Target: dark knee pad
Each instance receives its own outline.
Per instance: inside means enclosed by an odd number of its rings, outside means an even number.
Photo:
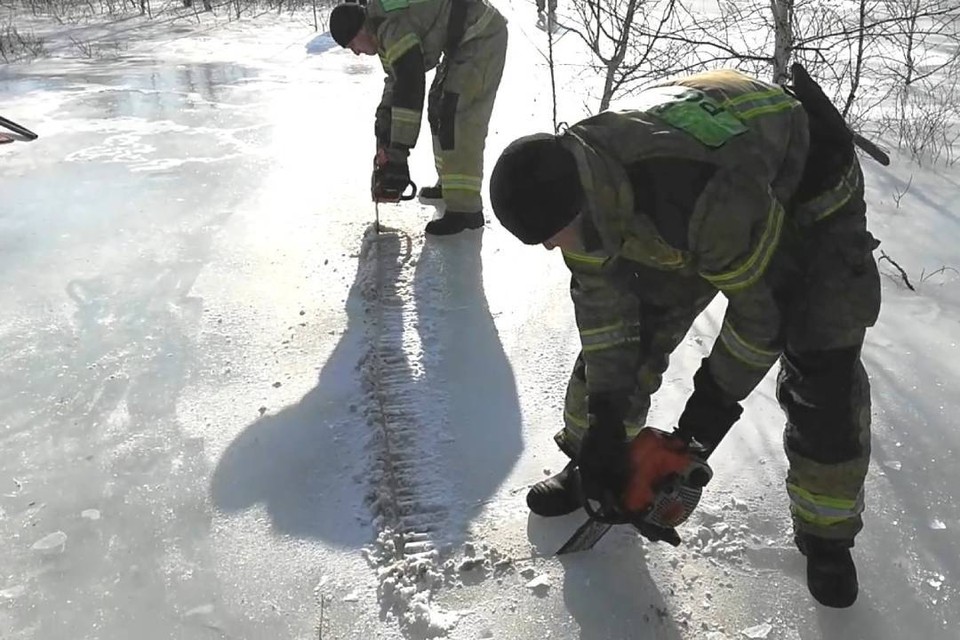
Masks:
[[[815,461],[827,464],[847,461],[859,457],[863,451],[861,432],[863,427],[861,415],[864,404],[869,405],[869,390],[860,359],[860,345],[848,348],[801,353],[787,352],[782,359],[777,388],[777,397],[787,416],[786,445],[790,450]]]

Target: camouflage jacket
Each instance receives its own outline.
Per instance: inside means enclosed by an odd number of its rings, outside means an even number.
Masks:
[[[415,146],[419,133],[425,94],[425,73],[438,65],[442,55],[449,55],[448,29],[454,0],[371,0],[367,3],[365,28],[377,37],[379,44],[379,54],[386,76],[382,100],[377,109],[375,132],[379,146],[406,150]],[[492,19],[499,14],[486,0],[455,0],[467,3],[463,35],[453,46],[485,34],[488,30],[502,28],[503,22]]]
[[[602,113],[572,126],[560,139],[575,156],[586,198],[582,219],[585,246],[582,251],[565,251],[564,258],[573,275],[572,291],[586,364],[588,393],[628,391],[641,354],[637,326],[630,326],[639,304],[690,305],[707,287],[723,293],[728,303],[720,333],[705,364],[728,401],[742,401],[755,387],[784,350],[783,303],[777,296],[785,275],[777,265],[781,246],[796,227],[829,215],[849,200],[860,174],[857,161],[837,187],[804,202],[794,202],[810,146],[807,119],[803,106],[784,90],[732,71],[713,71],[655,87],[639,94],[637,110]],[[634,279],[633,287],[620,286],[625,271]]]

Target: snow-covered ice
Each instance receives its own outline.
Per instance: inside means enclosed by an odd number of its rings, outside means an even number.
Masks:
[[[859,602],[847,611],[817,607],[803,585],[804,563],[790,542],[779,413],[770,376],[747,402],[744,418],[712,459],[716,474],[677,548],[647,543],[626,527],[615,528],[592,552],[557,559],[552,554],[582,521],[582,513],[550,521],[529,516],[523,500],[527,487],[565,463],[550,438],[560,424],[564,387],[579,344],[560,256],[519,244],[492,220],[483,231],[437,240],[421,235],[435,209],[415,203],[378,208],[385,232],[373,234],[369,186],[373,112],[382,84],[379,62],[340,50],[305,17],[271,16],[236,21],[191,15],[172,30],[134,19],[115,58],[85,59],[65,55],[0,67],[1,112],[40,133],[39,141],[0,145],[0,360],[0,638],[15,640],[266,638],[559,638],[956,640],[960,619],[960,525],[956,367],[960,293],[956,169],[916,167],[901,157],[888,169],[864,160],[872,231],[909,274],[929,273],[914,293],[884,264],[884,310],[864,349],[874,388],[873,464],[868,478],[866,525],[854,551],[863,585]],[[552,127],[544,33],[534,26],[532,4],[496,2],[511,21],[510,51],[487,146],[488,168],[513,137]],[[713,340],[721,308],[714,307],[696,323],[674,358],[651,412],[651,424],[670,425],[690,392],[690,376]],[[571,123],[589,112],[593,82],[580,43],[567,32],[558,39],[560,119]],[[421,185],[435,179],[425,128],[410,165]]]

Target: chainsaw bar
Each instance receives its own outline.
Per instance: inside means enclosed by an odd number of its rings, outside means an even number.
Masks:
[[[0,117],[0,125],[8,129],[30,141],[34,140],[38,138],[38,134],[37,134],[23,126],[4,117]]]
[[[592,549],[604,536],[612,527],[612,524],[603,522],[590,518],[578,528],[574,534],[568,539],[558,551],[556,555],[560,555]]]

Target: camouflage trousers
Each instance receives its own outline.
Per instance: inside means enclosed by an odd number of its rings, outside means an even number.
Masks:
[[[505,19],[499,13],[491,12],[490,22],[478,35],[463,42],[450,60],[444,59],[438,67],[429,92],[428,105],[428,120],[431,129],[435,161],[446,208],[451,211],[470,213],[482,210],[483,155],[489,123],[504,67],[508,37]]]
[[[795,289],[784,313],[786,348],[781,358],[776,393],[786,417],[784,445],[789,465],[786,485],[795,532],[851,542],[861,529],[864,504],[863,486],[869,463],[871,410],[869,381],[860,357],[866,328],[875,324],[880,308],[880,280],[873,251],[877,243],[866,229],[865,208],[861,191],[845,207],[803,231],[804,276]],[[645,423],[651,395],[659,388],[669,357],[713,295],[709,293],[695,298],[691,305],[669,308],[641,307],[640,328],[645,346],[638,365],[639,372],[626,423],[628,436],[635,435]],[[554,437],[562,450],[574,459],[587,428],[587,383],[583,358],[578,357],[565,392],[564,428]]]

